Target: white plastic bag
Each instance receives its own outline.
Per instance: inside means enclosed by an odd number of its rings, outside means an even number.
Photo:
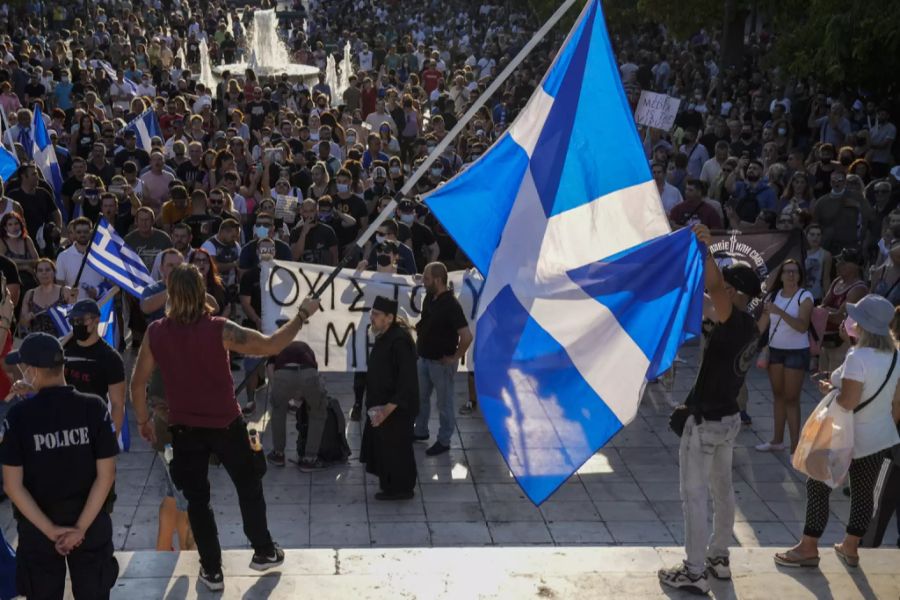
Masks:
[[[814,479],[822,482],[832,488],[842,485],[847,476],[853,455],[854,439],[853,412],[845,409],[838,404],[837,400],[840,390],[834,389],[825,396],[807,420],[802,430],[799,442],[793,456],[792,464],[794,468]]]

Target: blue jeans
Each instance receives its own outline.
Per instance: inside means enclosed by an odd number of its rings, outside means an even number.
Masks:
[[[420,406],[419,413],[415,422],[414,433],[419,436],[427,436],[430,415],[432,390],[436,393],[438,407],[440,418],[440,424],[437,441],[446,446],[450,446],[450,441],[456,426],[456,413],[454,405],[454,379],[458,368],[457,364],[445,365],[438,361],[420,358],[417,365],[418,371]]]

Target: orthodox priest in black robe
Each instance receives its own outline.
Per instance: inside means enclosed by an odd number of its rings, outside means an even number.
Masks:
[[[367,414],[363,433],[360,461],[366,465],[367,472],[378,476],[381,491],[375,494],[377,500],[405,500],[413,497],[417,479],[417,472],[413,447],[413,424],[418,412],[419,400],[416,349],[409,328],[397,315],[397,302],[382,296],[375,298],[370,315],[371,327],[376,339],[369,355],[366,394]]]

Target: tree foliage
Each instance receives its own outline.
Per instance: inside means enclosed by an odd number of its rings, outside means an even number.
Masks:
[[[857,88],[877,93],[888,94],[897,91],[900,68],[900,2],[875,2],[868,0],[787,0],[776,15],[776,62],[792,74],[803,77],[811,76],[831,87],[835,86]]]
[[[753,11],[765,19],[774,40],[774,51],[769,59],[784,71],[798,77],[812,77],[830,87],[858,87],[880,94],[895,92],[900,88],[900,12],[900,1],[847,0],[602,0],[612,36],[629,33],[641,24],[649,21],[662,23],[676,39],[685,39],[700,29],[724,31],[733,37],[742,30],[740,24]],[[517,0],[528,5],[540,19],[546,19],[559,6],[560,0]],[[722,40],[723,50],[744,44],[742,39]],[[560,26],[570,26],[579,9],[574,6]],[[739,22],[731,28],[726,20]],[[730,57],[724,57],[727,63],[734,62]]]

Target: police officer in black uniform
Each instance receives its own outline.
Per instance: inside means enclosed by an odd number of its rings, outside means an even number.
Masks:
[[[31,599],[63,599],[68,564],[74,599],[107,599],[118,574],[118,564],[113,555],[112,524],[104,505],[115,478],[115,459],[118,449],[108,409],[99,397],[78,392],[65,382],[63,349],[56,337],[43,333],[33,333],[24,340],[19,351],[7,355],[6,364],[21,366],[23,377],[13,388],[12,394],[34,394],[11,408],[2,426],[0,449],[5,491],[14,504],[19,538],[17,553],[17,592]]]

